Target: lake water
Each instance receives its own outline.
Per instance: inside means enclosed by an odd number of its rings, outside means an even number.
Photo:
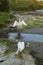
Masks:
[[[39,42],[43,42],[43,35],[33,34],[27,34],[21,33],[21,37],[22,36],[24,41],[30,41]],[[18,33],[9,33],[8,36],[10,40],[14,40],[16,38],[17,34]]]

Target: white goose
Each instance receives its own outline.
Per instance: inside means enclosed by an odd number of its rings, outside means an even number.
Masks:
[[[20,40],[17,44],[17,48],[18,48],[16,52],[14,53],[16,54],[20,54],[18,53],[23,51],[25,47],[25,43],[24,42],[20,42]]]
[[[16,27],[21,28],[22,28],[22,25],[28,26],[27,25],[24,21],[25,20],[20,20],[20,19],[19,17],[19,21],[16,21],[15,19],[13,26],[14,27],[18,26]]]

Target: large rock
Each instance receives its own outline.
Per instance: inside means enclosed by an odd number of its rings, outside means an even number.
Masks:
[[[16,54],[14,52],[10,54],[10,55],[4,62],[0,63],[0,65],[21,65],[19,64],[24,65],[35,65],[34,62],[34,60],[31,55],[27,55],[23,54],[22,57],[23,55],[23,59],[21,59],[14,55]]]

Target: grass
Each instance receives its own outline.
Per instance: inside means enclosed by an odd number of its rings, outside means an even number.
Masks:
[[[21,65],[23,64],[18,64]]]
[[[28,54],[29,52],[29,50],[25,49],[24,49],[22,53],[24,54]]]
[[[6,50],[4,54],[4,56],[5,56],[9,57],[11,53],[9,50]]]
[[[0,28],[1,30],[4,26],[5,27],[6,24],[9,24],[9,21],[7,21],[10,17],[10,16],[9,12],[0,12]]]
[[[9,44],[10,42],[8,39],[4,38],[0,38],[0,43],[5,44]]]
[[[18,56],[17,54],[16,57],[23,60],[22,52],[19,52]]]
[[[20,51],[18,55],[15,56],[18,58],[23,60],[24,59],[23,56],[24,55],[29,53],[30,52],[26,49],[24,49],[21,53]]]
[[[2,17],[4,21],[9,18],[10,18],[9,15],[9,13],[7,12],[0,12],[0,18],[2,21]]]
[[[39,16],[35,17],[36,18],[36,20],[33,20],[33,19],[28,19],[25,21],[27,23],[27,26],[23,26],[23,27],[26,30],[36,27],[36,26],[39,26],[43,28],[43,16],[41,16],[39,17]],[[31,16],[32,17],[32,16]],[[33,17],[34,17],[34,16]]]

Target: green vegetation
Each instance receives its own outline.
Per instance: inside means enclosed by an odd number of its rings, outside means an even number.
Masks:
[[[23,64],[18,64],[21,65]]]
[[[24,49],[22,53],[25,54],[29,54],[29,50],[25,49]]]
[[[15,56],[23,60],[23,55],[30,53],[29,52],[29,50],[25,49],[21,52],[20,51],[18,55]]]
[[[5,38],[0,38],[0,44],[3,44],[7,46],[8,47],[5,52],[4,55],[5,56],[9,57],[11,53],[16,51],[18,49],[16,48],[15,47],[15,42],[13,42]],[[12,46],[13,46],[13,47],[12,48]]]
[[[11,42],[9,40],[4,38],[0,38],[0,44],[2,44],[9,45],[7,44]],[[10,52],[11,53],[7,48],[4,54],[4,56],[10,57],[9,56]]]
[[[0,29],[1,29],[7,25],[8,23],[9,25],[9,21],[6,21],[10,18],[10,14],[6,12],[0,12]]]
[[[17,55],[16,56],[16,57],[23,60],[22,52],[21,52]]]
[[[7,40],[9,39],[4,38],[0,38],[0,43],[6,44],[11,41]]]
[[[40,16],[34,17],[33,15],[33,18],[29,19],[28,18],[25,22],[27,23],[27,26],[23,26],[23,29],[25,30],[28,29],[26,30],[33,28],[37,26],[39,26],[43,28],[43,16],[38,17]],[[32,17],[31,15],[30,17]],[[35,19],[35,20],[34,21],[34,19]]]
[[[4,54],[4,56],[7,56],[7,59],[10,55],[12,53],[8,50],[6,50]]]
[[[6,11],[13,10],[17,10],[24,11],[22,10],[27,11],[27,10],[30,11],[32,10],[33,12],[34,10],[43,8],[43,3],[41,2],[36,1],[38,0],[24,0],[26,1],[22,0],[0,0],[0,11]]]
[[[25,11],[30,10],[28,11],[39,9],[43,8],[43,4],[42,6],[41,3],[36,0],[24,0],[26,1],[22,0],[9,0],[10,5],[10,9],[13,10],[18,10],[23,11],[23,10]]]
[[[7,38],[0,38],[0,43],[5,44],[10,48],[12,48],[9,46],[12,46],[16,44],[16,43],[11,41]],[[10,50],[10,49],[9,48],[9,50]]]

